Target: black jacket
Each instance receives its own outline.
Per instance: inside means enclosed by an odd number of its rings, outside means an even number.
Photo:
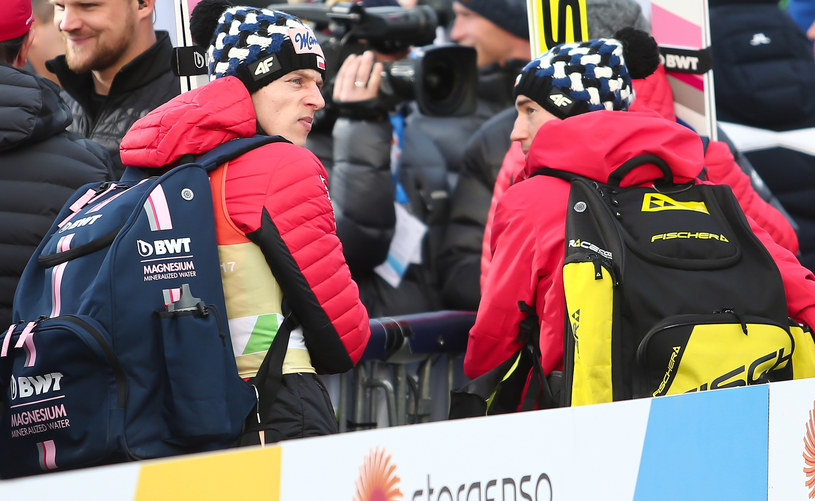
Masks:
[[[483,124],[474,134],[466,145],[458,182],[452,196],[449,218],[439,256],[440,284],[443,303],[446,308],[476,311],[480,301],[480,284],[482,244],[494,187],[505,155],[511,145],[510,136],[517,113],[512,106],[502,111]]]
[[[65,132],[71,120],[70,110],[60,97],[58,86],[45,79],[0,63],[0,180],[0,261],[0,325],[10,325],[13,295],[22,272],[31,255],[51,225],[55,216],[69,197],[80,186],[91,182],[109,180],[112,176],[110,160],[106,151],[99,145],[75,133]]]
[[[815,64],[811,43],[785,11],[774,2],[752,2],[748,4],[728,5],[734,2],[719,1],[711,4],[710,15],[712,58],[715,71],[716,112],[719,125],[729,133],[738,147],[797,225],[801,263],[810,270],[815,270],[815,213],[812,209],[812,201],[815,196],[815,156],[811,147],[802,148],[800,141],[788,140],[795,137],[811,137],[815,132],[815,94],[811,91],[815,78]],[[740,129],[732,124],[750,127]]]
[[[406,209],[428,227],[422,243],[422,265],[409,265],[398,288],[393,288],[375,273],[374,268],[385,260],[395,229],[395,191],[390,161],[392,126],[388,120],[362,120],[339,118],[333,127],[333,168],[330,180],[330,188],[336,214],[337,228],[352,275],[360,288],[360,295],[371,317],[408,314],[441,309],[438,257],[449,213],[449,199],[462,168],[465,148],[474,132],[487,120],[500,110],[512,105],[512,82],[522,66],[518,63],[507,68],[491,67],[479,69],[479,99],[475,113],[466,116],[452,117],[427,116],[419,113],[413,103],[408,107],[398,177],[407,197]]]
[[[444,308],[476,311],[480,300],[480,266],[482,242],[494,185],[504,157],[511,144],[509,137],[516,116],[513,96],[514,80],[527,61],[515,60],[509,62],[502,72],[494,68],[481,77],[481,91],[495,96],[492,102],[498,108],[493,111],[490,119],[482,123],[461,146],[461,159],[458,180],[451,196],[450,210],[438,256],[439,286]]]
[[[107,149],[114,163],[114,175],[118,179],[124,170],[118,153],[121,139],[134,122],[155,108],[180,94],[180,80],[171,70],[172,43],[167,32],[157,31],[157,43],[122,68],[115,77],[109,93],[97,115],[93,117],[89,110],[94,88],[91,73],[76,74],[69,69],[64,54],[46,63],[47,68],[56,74],[64,90],[62,97],[69,105],[75,121],[69,129],[97,142]]]

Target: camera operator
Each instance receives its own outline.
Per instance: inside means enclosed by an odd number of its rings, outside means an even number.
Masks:
[[[333,170],[331,176],[331,194],[336,216],[337,230],[353,277],[360,289],[360,296],[372,318],[437,310],[440,304],[434,278],[435,271],[430,252],[421,250],[431,237],[427,236],[428,226],[438,209],[432,206],[433,192],[445,202],[448,194],[447,181],[444,166],[437,162],[426,165],[425,172],[405,172],[399,160],[400,142],[399,131],[406,105],[402,104],[391,112],[380,107],[378,96],[382,78],[382,61],[397,58],[398,54],[387,55],[368,50],[362,54],[348,56],[337,73],[332,97],[340,112],[333,129]],[[410,263],[409,256],[415,254],[421,256],[420,263]]]
[[[481,125],[466,145],[458,182],[451,199],[450,215],[439,258],[441,272],[440,285],[444,308],[471,310],[477,309],[480,299],[480,283],[484,235],[497,178],[515,171],[515,166],[501,166],[510,147],[510,134],[517,114],[511,101],[508,107]],[[500,27],[521,33],[516,17],[511,17],[512,3],[516,7],[523,2],[518,0],[457,0],[454,4],[456,19],[451,34],[454,40],[480,46],[479,55],[500,54],[503,46],[494,44],[497,37],[489,34]],[[648,31],[649,24],[636,0],[586,0],[586,10],[589,38],[609,37],[620,28],[629,26]],[[517,151],[506,156],[507,162],[523,162],[524,158],[516,144]],[[517,50],[529,54],[530,49],[528,40],[525,47]],[[506,91],[512,91],[514,78],[507,84]],[[493,65],[499,64],[499,56],[494,56]],[[522,21],[526,23],[525,9]]]
[[[525,1],[521,0],[469,0],[469,5],[492,17],[495,22],[455,3],[456,18],[450,35],[474,53],[479,65],[471,80],[477,95],[473,113],[425,113],[418,99],[400,103],[395,108],[378,105],[382,97],[378,83],[382,67],[374,64],[374,60],[392,59],[402,54],[386,56],[380,51],[346,58],[337,75],[332,99],[340,115],[333,127],[333,166],[331,188],[337,219],[337,230],[362,298],[372,317],[438,310],[442,308],[439,291],[437,259],[448,215],[450,194],[456,183],[465,144],[482,123],[499,111],[512,106],[511,92],[514,78],[530,57]]]

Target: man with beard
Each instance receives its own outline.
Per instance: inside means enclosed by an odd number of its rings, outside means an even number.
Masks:
[[[65,202],[81,185],[109,180],[111,174],[109,156],[100,146],[78,134],[65,131],[71,120],[69,109],[59,96],[59,88],[51,81],[23,70],[34,39],[32,8],[31,0],[3,0],[4,13],[0,20],[0,114],[3,118],[0,125],[0,225],[3,229],[0,238],[0,322],[4,329],[11,323],[13,297],[23,269]]]
[[[136,120],[180,93],[180,80],[171,72],[170,61],[172,46],[168,32],[154,30],[152,22],[156,0],[95,0],[92,4],[81,0],[54,0],[54,23],[62,35],[65,45],[65,54],[47,62],[47,68],[57,75],[64,90],[63,97],[71,107],[74,119],[70,129],[102,144],[112,155],[116,179],[121,175],[123,168],[119,155],[119,144],[125,133]]]

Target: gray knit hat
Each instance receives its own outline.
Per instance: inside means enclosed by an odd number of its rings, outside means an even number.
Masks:
[[[561,119],[592,111],[605,110],[627,110],[635,98],[631,78],[644,78],[654,72],[660,62],[657,44],[649,34],[632,28],[626,28],[615,33],[615,38],[597,39],[555,46],[526,65],[516,79],[514,96],[524,95],[535,101],[552,114]]]
[[[462,5],[489,20],[493,23],[512,34],[520,38],[529,39],[529,30],[527,12],[527,4],[526,0],[454,0]]]
[[[326,68],[324,54],[312,30],[297,18],[283,12],[245,6],[233,6],[222,0],[204,0],[196,6],[191,17],[191,29],[193,38],[198,45],[206,47],[209,57],[209,72],[212,79],[228,76],[234,76],[240,79],[251,94],[283,75],[298,69],[314,69],[324,74]]]
[[[640,4],[635,0],[586,0],[586,11],[589,39],[610,38],[619,30],[626,27],[630,27],[650,33],[650,23],[643,13]]]

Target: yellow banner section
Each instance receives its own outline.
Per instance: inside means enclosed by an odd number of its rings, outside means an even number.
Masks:
[[[534,59],[550,48],[556,45],[588,39],[588,32],[585,0],[527,0],[527,10],[529,21],[531,56]]]
[[[177,501],[198,501],[208,499],[232,499],[274,501],[280,501],[280,487],[282,446],[264,448],[250,448],[238,449],[234,452],[195,456],[188,456],[174,460],[164,460],[145,462],[141,468],[134,501],[172,500]]]

